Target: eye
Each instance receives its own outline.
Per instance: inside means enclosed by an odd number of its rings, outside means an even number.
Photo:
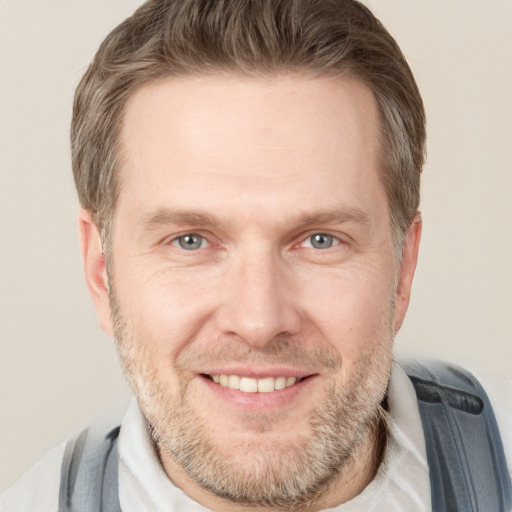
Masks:
[[[307,247],[311,247],[317,249],[328,249],[340,243],[338,239],[330,234],[322,233],[315,233],[309,237],[303,242],[303,246]]]
[[[203,248],[209,246],[207,241],[202,235],[191,233],[180,236],[176,238],[172,241],[172,245],[176,245],[183,249],[188,251],[192,251]]]

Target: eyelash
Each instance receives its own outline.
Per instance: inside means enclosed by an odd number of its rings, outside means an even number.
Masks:
[[[183,250],[189,252],[193,252],[194,250],[203,249],[212,245],[208,241],[206,237],[198,233],[191,232],[180,235],[176,237],[171,240],[170,244]],[[201,239],[201,246],[196,248],[188,247],[190,248],[185,247],[179,242],[187,238],[197,238]],[[203,242],[206,243],[206,247],[203,247]],[[194,245],[192,242],[190,246]]]
[[[335,247],[342,244],[342,242],[339,237],[326,232],[317,231],[309,234],[293,247],[296,248],[303,247],[308,242],[311,244],[305,248],[310,248],[322,251]],[[195,232],[189,232],[175,237],[170,241],[170,245],[174,246],[187,252],[195,252],[196,250],[208,248],[212,245],[205,236]],[[327,239],[332,244],[327,247],[314,247],[313,237],[322,237],[322,239]],[[182,245],[182,241],[188,238],[196,238],[200,239],[200,244],[198,247],[194,247],[194,242],[190,243],[188,248]],[[321,240],[316,241],[321,243]]]
[[[311,245],[307,248],[311,248],[319,250],[325,250],[330,249],[339,245],[342,243],[339,237],[325,232],[315,232],[308,235],[298,246],[304,246],[305,243],[309,241]],[[331,244],[333,244],[328,247],[322,248],[318,247],[314,247],[314,243],[313,241],[314,237],[321,237],[330,240]]]

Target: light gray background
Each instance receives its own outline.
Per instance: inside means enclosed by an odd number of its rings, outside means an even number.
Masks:
[[[0,461],[0,492],[46,450],[108,410],[122,411],[129,396],[118,367],[111,341],[99,330],[82,275],[76,232],[77,202],[71,176],[68,143],[68,129],[74,88],[103,37],[141,2],[134,0],[0,0]],[[412,66],[425,100],[429,123],[429,159],[424,175],[423,199],[424,237],[410,311],[397,342],[400,350],[415,354],[429,354],[468,364],[482,371],[511,376],[512,348],[512,227],[512,0],[376,0],[368,2],[398,41]]]

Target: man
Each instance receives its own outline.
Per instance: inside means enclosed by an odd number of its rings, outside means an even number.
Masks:
[[[107,37],[77,90],[72,123],[73,168],[81,204],[80,233],[86,278],[103,330],[115,338],[123,368],[136,397],[119,429],[96,439],[88,430],[75,441],[56,448],[5,496],[2,510],[88,510],[96,502],[105,510],[428,510],[466,502],[466,497],[439,497],[436,481],[457,476],[474,481],[471,463],[458,475],[440,453],[431,458],[436,434],[445,442],[444,424],[424,418],[424,409],[434,417],[439,396],[463,427],[475,415],[485,436],[475,437],[483,449],[479,462],[493,476],[471,485],[468,500],[476,511],[484,502],[510,508],[510,487],[503,447],[486,395],[468,375],[452,377],[460,388],[424,379],[421,368],[410,378],[392,359],[392,341],[406,313],[420,243],[419,184],[424,155],[425,123],[422,102],[410,70],[394,40],[366,8],[354,1],[257,0],[224,2],[150,0]],[[461,431],[460,447],[470,445]]]

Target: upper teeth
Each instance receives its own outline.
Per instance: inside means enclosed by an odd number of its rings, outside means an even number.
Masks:
[[[242,377],[235,375],[211,375],[212,380],[222,386],[248,393],[254,393],[258,392],[263,393],[271,392],[275,390],[281,390],[296,383],[298,379],[295,377],[269,377],[257,379],[255,378]]]

